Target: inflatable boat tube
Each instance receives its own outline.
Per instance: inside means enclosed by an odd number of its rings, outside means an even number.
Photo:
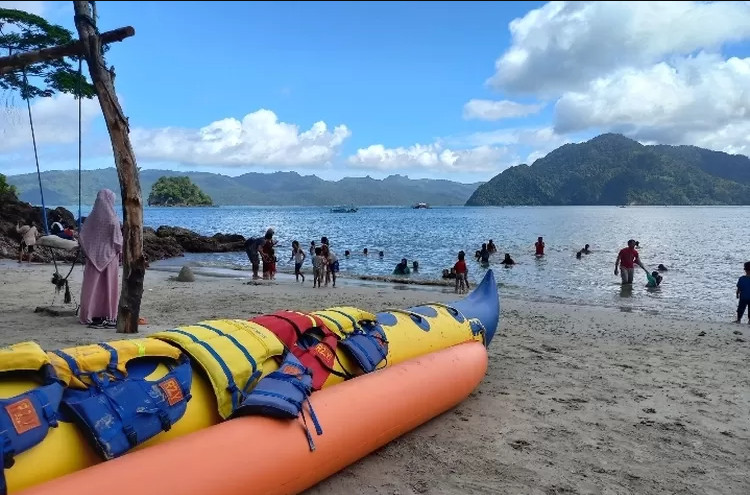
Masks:
[[[316,450],[312,453],[301,436],[301,423],[256,416],[238,418],[80,471],[24,491],[21,495],[129,495],[136,492],[142,495],[162,495],[166,493],[185,495],[248,495],[252,494],[277,495],[298,493],[312,486],[382,446],[462,402],[480,383],[487,370],[487,350],[480,342],[468,342],[437,351],[313,393],[310,399],[323,426],[323,434],[315,438]],[[265,453],[257,455],[261,445]]]
[[[47,235],[41,237],[36,241],[38,245],[51,248],[70,250],[76,249],[80,246],[77,241],[63,238],[56,235]]]
[[[379,371],[405,361],[466,342],[482,343],[488,347],[498,325],[500,313],[498,293],[493,272],[489,270],[479,285],[463,299],[447,304],[430,303],[403,310],[393,310],[376,313],[376,322],[366,322],[372,314],[353,308],[336,308],[339,313],[346,313],[358,320],[362,328],[372,325],[385,334],[389,342],[387,357],[376,367]],[[83,431],[74,423],[63,415],[55,428],[51,428],[42,442],[30,449],[15,456],[13,466],[4,470],[9,493],[14,494],[20,491],[84,469],[105,461],[97,455]],[[170,429],[133,448],[125,457],[210,427],[221,422],[215,390],[203,367],[194,360],[191,395],[184,416]],[[313,406],[317,408],[318,393],[349,383],[359,384],[368,375],[356,370],[355,361],[347,354],[347,350],[340,342],[336,350],[337,359],[334,368],[339,372],[345,371],[357,376],[346,381],[339,375],[331,374],[320,391],[312,394]],[[127,374],[155,381],[163,377],[168,370],[160,361],[151,359],[135,359],[127,364]],[[30,377],[22,374],[17,376],[0,378],[0,399],[15,396],[40,385]],[[275,358],[262,361],[262,376],[267,375],[279,367]],[[210,326],[225,329],[239,324],[238,320],[214,320]],[[333,331],[335,317],[323,321]],[[239,369],[228,356],[229,367],[237,373]],[[294,420],[291,427],[299,432],[303,430]],[[228,421],[244,421],[248,418],[236,418]],[[315,436],[316,445],[324,438]],[[194,325],[176,328],[189,329]],[[261,356],[253,351],[257,360]]]

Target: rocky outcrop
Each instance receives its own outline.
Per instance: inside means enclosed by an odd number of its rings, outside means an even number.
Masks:
[[[161,238],[174,238],[178,244],[182,246],[185,252],[199,253],[212,252],[225,252],[240,251],[244,250],[245,237],[237,234],[216,234],[211,237],[202,236],[191,230],[179,227],[160,226],[156,231],[156,235]]]
[[[178,257],[184,255],[184,250],[174,237],[158,237],[153,228],[145,227],[143,231],[143,239],[144,253],[149,261],[153,261],[170,258]]]
[[[143,241],[144,253],[149,261],[153,261],[181,256],[186,252],[195,253],[243,251],[245,239],[242,235],[218,233],[210,237],[202,236],[195,232],[185,228],[162,226],[155,230],[145,226],[143,233]],[[42,232],[43,221],[41,208],[32,206],[13,197],[2,197],[0,201],[0,258],[17,259],[20,238],[15,229],[18,221],[27,224],[34,221]],[[65,224],[76,225],[75,217],[71,212],[63,208],[59,207],[54,210],[47,208],[47,219],[50,226],[55,220]],[[74,261],[77,253],[56,249],[54,255],[58,261]],[[37,249],[35,253],[35,261],[52,262],[50,249]]]

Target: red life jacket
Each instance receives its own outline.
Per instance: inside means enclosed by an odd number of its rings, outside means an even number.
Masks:
[[[277,336],[299,361],[312,372],[312,386],[314,390],[319,390],[333,370],[338,342],[338,337],[327,328],[318,316],[300,312],[282,310],[274,313],[262,315],[249,320],[266,328]]]

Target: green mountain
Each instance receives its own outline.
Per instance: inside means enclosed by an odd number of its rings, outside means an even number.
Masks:
[[[249,173],[236,177],[204,172],[181,172],[165,170],[140,170],[141,193],[145,203],[153,184],[161,177],[186,176],[213,200],[214,205],[280,205],[323,206],[352,204],[358,206],[385,205],[411,205],[421,201],[433,205],[463,205],[480,183],[466,184],[445,180],[413,179],[395,174],[381,180],[369,177],[357,178],[346,178],[336,181],[327,181],[313,175],[302,176],[295,172]],[[73,205],[78,203],[78,170],[50,171],[41,173],[45,202],[49,205]],[[120,200],[119,183],[115,168],[82,171],[81,186],[83,204],[92,204],[98,191],[107,187],[116,193],[118,204]],[[39,188],[36,173],[7,176],[8,183],[17,187],[19,199],[35,204],[40,204]]]
[[[745,205],[750,204],[750,158],[740,155],[735,155],[689,146],[644,145],[618,134],[603,134],[586,142],[561,146],[531,165],[523,164],[509,168],[477,188],[466,203],[467,206],[510,205],[617,205],[628,204],[651,205]]]

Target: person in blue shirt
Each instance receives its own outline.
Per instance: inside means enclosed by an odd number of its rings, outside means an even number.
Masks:
[[[739,301],[737,311],[737,318],[736,322],[740,323],[746,309],[750,304],[750,261],[744,263],[744,267],[745,275],[738,278],[736,296]],[[750,310],[748,313],[748,323],[750,323]]]

